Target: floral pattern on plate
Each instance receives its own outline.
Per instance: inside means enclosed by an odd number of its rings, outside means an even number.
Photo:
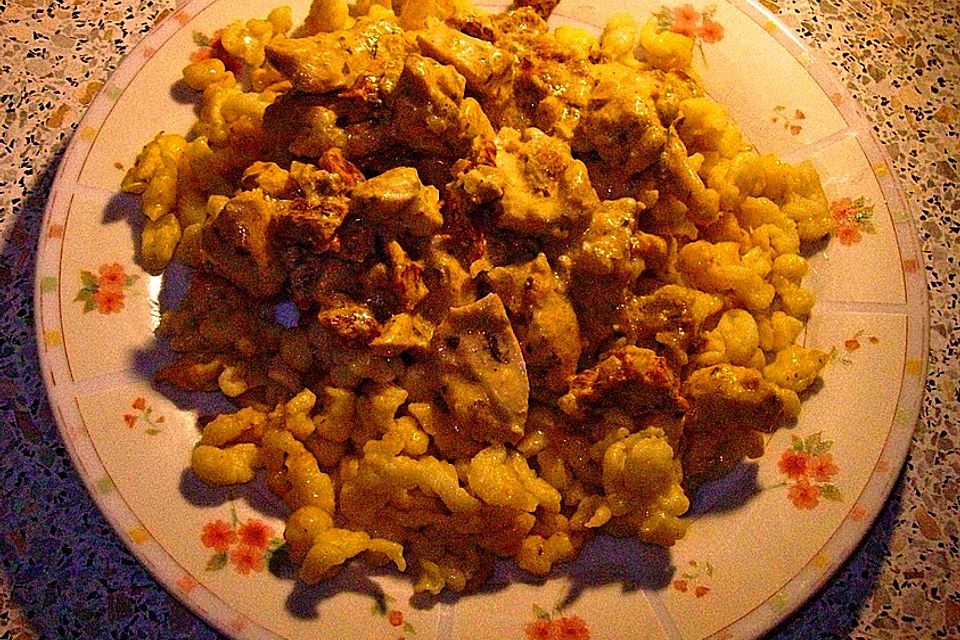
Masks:
[[[806,115],[801,109],[794,109],[792,114],[785,105],[776,105],[773,109],[773,114],[770,121],[775,124],[781,124],[784,130],[789,132],[793,136],[797,136],[802,132],[803,126],[803,121],[806,120]]]
[[[131,402],[130,407],[133,411],[123,414],[123,420],[126,426],[131,429],[135,428],[138,424],[142,424],[146,427],[144,432],[149,435],[156,435],[162,432],[161,426],[165,421],[165,417],[161,415],[156,415],[153,409],[143,396],[138,396]]]
[[[862,234],[876,234],[877,230],[873,221],[874,213],[874,205],[867,197],[861,196],[853,200],[847,196],[830,204],[831,212],[837,225],[835,234],[841,244],[848,246],[858,243],[862,238]]]
[[[200,537],[201,544],[213,551],[204,568],[208,571],[219,571],[230,565],[238,575],[246,575],[252,572],[263,572],[273,555],[284,543],[283,538],[278,536],[272,527],[259,518],[248,518],[241,522],[238,517],[235,508],[231,506],[230,521],[219,518],[208,521],[203,527]]]
[[[876,345],[880,343],[880,338],[874,335],[867,333],[865,329],[860,329],[849,338],[844,340],[842,350],[836,347],[832,348],[830,354],[831,361],[846,365],[853,364],[854,360],[851,356],[854,352],[859,351],[865,344]]]
[[[668,31],[685,35],[697,41],[698,46],[702,46],[701,42],[716,43],[722,40],[724,36],[724,27],[718,22],[713,19],[717,7],[711,5],[700,12],[689,3],[681,6],[673,7],[662,6],[654,15],[657,21],[658,28],[661,32]]]
[[[779,471],[788,478],[780,486],[787,486],[787,496],[796,508],[802,510],[813,510],[820,505],[821,499],[836,502],[842,500],[842,493],[833,480],[840,470],[832,455],[833,441],[823,439],[821,431],[805,437],[791,436],[792,445],[781,454],[778,464]]]
[[[403,634],[416,635],[416,631],[413,625],[405,619],[405,615],[402,609],[398,608],[396,604],[396,599],[389,595],[384,594],[383,598],[378,598],[375,602],[372,608],[372,614],[385,618],[389,625],[398,632],[402,632]],[[402,634],[399,638],[404,638],[407,636]]]
[[[533,611],[535,619],[524,626],[524,640],[589,640],[591,636],[588,626],[584,619],[576,615],[566,616],[561,616],[557,610],[550,612],[537,605],[533,605]]]
[[[193,566],[198,569],[202,567],[206,558],[215,552],[209,547],[197,546],[198,537],[207,524],[219,518],[239,540],[240,521],[231,523],[224,507],[223,512],[209,512],[206,508],[187,505],[190,509],[189,515],[197,517],[184,524],[185,535],[180,537],[188,549],[186,557],[195,560],[177,566],[170,562],[173,569],[165,569],[164,546],[156,544],[139,545],[133,550],[137,555],[150,561],[148,565],[152,567],[162,581],[182,595],[195,593],[183,599],[192,606],[197,602],[196,610],[221,628],[232,628],[230,620],[239,619],[233,614],[247,602],[243,598],[249,590],[249,580],[236,579],[235,571],[221,571],[218,575],[228,579],[211,581],[216,588],[211,597],[204,591],[207,587],[199,588],[195,578],[182,574],[182,566]],[[407,600],[398,596],[401,601],[400,606],[392,605],[382,616],[371,616],[367,607],[342,606],[340,598],[323,602],[318,611],[326,620],[350,618],[349,624],[362,624],[351,628],[358,634],[362,634],[360,630],[369,631],[369,627],[361,623],[365,621],[373,625],[375,633],[362,633],[363,637],[373,637],[394,638],[402,632],[393,623],[402,619],[401,627],[413,619],[421,636],[431,636],[430,630],[436,626],[420,622],[413,617],[421,613],[413,609],[404,609]],[[525,598],[516,604],[521,610],[514,616],[510,616],[511,620],[502,622],[510,628],[498,637],[525,637],[524,622],[545,621],[539,627],[547,630],[548,635],[554,629],[553,633],[559,637],[560,630],[568,629],[577,634],[571,637],[589,637],[591,627],[595,636],[606,626],[603,612],[607,607],[585,608],[590,614],[589,625],[577,616],[568,616],[559,612],[546,613],[534,620],[523,602],[544,601],[543,597],[534,596],[529,599]],[[114,158],[129,158],[129,154],[118,154],[113,147],[106,144],[112,140],[124,140],[133,136],[113,135],[96,136],[97,128],[103,124],[102,119],[98,114],[107,112],[102,109],[93,113],[93,117],[88,120],[93,126],[81,127],[74,141],[97,141],[94,148],[99,155],[93,153],[88,160],[85,155],[87,148],[79,145],[74,148],[84,152],[66,156],[65,165],[72,163],[81,167],[83,161],[87,159],[85,178],[87,186],[103,186],[99,181],[101,173],[113,181],[115,170],[112,163]],[[102,374],[101,369],[91,372],[76,366],[81,361],[82,350],[75,347],[69,354],[72,358],[71,363],[81,371],[74,378],[66,368],[67,361],[61,357],[65,349],[59,352],[48,351],[42,355],[49,359],[44,361],[44,365],[57,375],[57,379],[66,383],[56,388],[50,401],[58,411],[63,406],[68,412],[74,401],[72,381]],[[64,264],[64,279],[62,283],[63,298],[48,295],[46,301],[45,312],[49,327],[57,327],[56,323],[51,321],[61,317],[61,305],[73,306],[69,313],[63,314],[67,321],[77,324],[77,316],[83,316],[80,312],[81,306],[70,301],[71,294],[75,291],[75,274],[83,268],[91,268],[91,265],[83,260],[90,260],[89,253],[74,253]],[[763,116],[769,116],[770,103],[759,104],[756,122],[761,123],[777,135],[773,143],[785,140],[792,143],[802,143],[806,137],[819,140],[820,135],[814,125],[823,121],[823,115],[817,104],[812,104],[789,93],[785,93],[778,99],[789,106],[802,105],[807,118],[804,122],[803,134],[795,137],[783,132],[778,125],[771,126],[768,119]],[[711,560],[723,567],[723,579],[713,583],[714,589],[710,596],[700,600],[690,597],[686,594],[676,594],[678,597],[672,599],[680,602],[691,610],[704,611],[716,603],[725,601],[720,597],[720,590],[729,583],[732,567],[727,559],[711,557]],[[727,6],[723,5],[718,13],[727,32],[722,43],[714,47],[700,46],[701,53],[704,49],[712,56],[729,49],[732,55],[740,51],[738,38],[740,26],[736,18],[740,15],[733,11],[727,11]],[[279,626],[285,637],[296,637],[288,630],[301,621],[278,616],[268,617],[275,612],[265,608],[241,609],[246,614],[250,614],[258,625],[264,619]],[[127,408],[135,393],[117,393],[117,405],[106,415],[109,420],[109,429],[103,429],[104,434],[116,433],[121,428],[118,418]],[[52,250],[59,246],[59,242],[49,242],[50,238],[56,240],[63,233],[66,205],[50,209],[53,220],[48,227],[49,235],[44,246]],[[120,499],[125,496],[125,491],[114,490],[96,496],[99,502],[106,505],[107,511],[115,515],[118,513],[125,514],[130,507]],[[616,589],[616,599],[607,601],[614,603],[612,613],[606,615],[620,616],[634,613],[638,606],[633,603],[645,601],[639,595],[632,600],[620,591]],[[869,191],[874,201],[878,203],[877,216],[878,235],[882,238],[888,236],[885,205],[890,203],[885,188],[884,193],[873,195],[874,191]],[[76,458],[83,463],[83,468],[90,469],[94,472],[102,472],[93,447],[83,447],[89,442],[85,440],[78,445]],[[877,509],[876,489],[873,493],[868,493],[865,506],[850,512],[851,519],[859,521],[866,519],[875,514]],[[833,537],[830,548],[831,556],[842,559],[847,554],[852,535]],[[854,489],[854,482],[857,478],[857,471],[852,460],[847,460],[843,465],[844,490],[852,495],[857,493]],[[903,411],[905,418],[896,420],[894,435],[912,427],[908,418],[915,414],[916,403],[905,402],[905,408],[898,409],[898,415]],[[884,349],[870,349],[867,342],[860,340],[864,348],[855,355],[862,357],[872,356],[881,352],[886,353],[888,344],[895,344],[895,337],[884,329],[883,334]],[[772,616],[758,608],[745,619],[753,626],[771,624],[778,619],[780,613]],[[770,497],[778,504],[780,512],[793,513],[796,517],[791,519],[796,525],[797,517],[805,515],[800,511],[795,509],[791,502],[782,500],[775,492],[769,492]],[[48,268],[46,273],[62,273],[56,269],[61,265],[53,259],[59,258],[61,253],[52,254],[52,259],[41,253],[38,264]],[[64,342],[60,333],[55,331],[49,332],[44,331],[42,339],[47,346],[62,346]],[[263,584],[266,589],[256,595],[265,601],[275,594],[270,591],[269,574],[258,576],[258,587]],[[103,327],[96,314],[85,313],[87,321],[81,325],[85,332],[88,326],[99,332]],[[891,461],[889,465],[892,470],[898,468],[901,453],[900,449],[894,447],[892,451],[885,452]],[[164,428],[166,436],[174,437],[178,432],[178,425],[176,420],[171,421],[170,415]],[[87,438],[83,431],[77,430],[72,432],[61,424],[62,432],[75,443],[82,437]],[[922,270],[921,263],[910,257],[904,259],[903,268],[906,271]],[[838,430],[830,434],[831,438],[837,441],[837,451],[847,443],[846,434]],[[708,624],[725,622],[724,612],[717,612],[709,610]],[[127,297],[127,306],[124,312],[124,320],[132,320],[136,318],[133,302]],[[797,538],[805,539],[812,527],[803,526],[793,526],[791,533],[795,531]],[[750,47],[765,52],[769,49],[764,46],[767,38],[757,38],[755,42],[750,42]],[[772,599],[769,609],[780,612],[787,603],[779,599]],[[769,454],[772,458],[769,466],[774,475],[778,474],[776,465],[778,450],[771,450]],[[164,39],[168,33],[160,33],[152,41],[163,54]],[[919,346],[911,342],[908,352],[918,362]],[[839,349],[847,335],[840,335],[825,344],[837,344]],[[473,627],[478,633],[468,633],[465,637],[476,637],[484,632],[485,628],[479,624]],[[688,625],[692,630],[689,637],[696,637],[699,620],[695,620]],[[224,568],[230,563],[229,550],[240,543],[235,541],[232,546],[227,544]],[[743,602],[755,603],[767,601],[758,599],[752,593],[750,598],[744,596]],[[85,345],[91,343],[82,339],[85,335],[80,336],[69,345]],[[108,97],[115,91],[109,83],[101,95]],[[162,398],[148,395],[157,406],[164,406]],[[175,498],[179,497],[177,484],[171,484],[171,495]],[[99,173],[92,172],[88,169],[97,166],[110,168]],[[916,313],[915,305],[907,309],[912,322]],[[723,637],[724,632],[730,637],[740,637],[737,633],[720,631],[718,637]],[[868,296],[863,300],[856,300],[871,305],[877,301]],[[141,122],[135,120],[131,125],[136,131],[143,127]],[[853,270],[852,273],[844,274],[844,278],[862,275],[860,271]],[[855,187],[849,190],[853,196],[862,192],[862,188]],[[157,75],[151,75],[148,80],[154,84],[160,82]],[[343,597],[350,605],[354,605],[362,596],[351,594],[357,596],[353,601]],[[135,443],[141,442],[136,438],[123,438],[118,440]],[[206,33],[214,33],[212,29],[208,25],[199,27]],[[772,144],[770,140],[760,137],[757,144]],[[761,16],[754,10],[749,16],[756,21]],[[137,94],[131,90],[127,97],[131,102]],[[869,127],[857,129],[869,137]],[[76,235],[72,230],[67,236],[67,240],[75,239]],[[702,35],[697,44],[711,41]],[[109,157],[110,162],[98,162],[101,156]],[[694,552],[693,557],[702,562],[704,557]],[[145,77],[142,73],[136,82],[146,82]],[[802,429],[805,425],[801,422],[801,433],[808,433],[811,429]],[[204,0],[200,0],[199,4],[206,8],[209,3]],[[128,235],[126,227],[114,225],[124,231],[124,236]],[[886,257],[898,255],[884,251],[882,255]],[[180,72],[179,66],[173,74],[179,79]],[[720,70],[721,65],[712,65],[711,70]],[[99,446],[108,440],[93,440]],[[790,606],[797,601],[797,597],[791,596]],[[194,554],[199,551],[202,552],[198,562]],[[855,251],[846,251],[848,256],[860,253]],[[686,23],[681,22],[675,29],[682,29]],[[458,606],[457,616],[465,615]],[[274,637],[268,631],[263,631],[264,636]],[[287,589],[289,585],[285,581],[280,588]],[[701,11],[701,23],[707,12]],[[894,260],[890,263],[899,268],[899,263]],[[846,373],[857,373],[845,367]],[[283,602],[282,597],[277,600],[282,608]],[[801,583],[799,588],[802,592],[805,583]],[[465,622],[460,628],[469,629]],[[879,423],[880,427],[886,428],[886,423]],[[101,181],[109,186],[114,182]],[[741,3],[746,7],[753,7],[748,3]],[[115,114],[123,112],[118,110],[109,112]],[[104,494],[113,501],[104,500]],[[99,105],[103,106],[104,101],[99,99]],[[177,60],[182,63],[182,53]],[[137,294],[138,303],[143,299]],[[758,559],[769,562],[767,557]],[[176,549],[176,554],[180,553],[183,549]],[[659,2],[653,8],[655,13]],[[854,526],[854,533],[860,530]],[[686,570],[686,564],[679,567]],[[781,37],[781,45],[786,39]],[[881,169],[876,169],[878,177]],[[872,486],[878,484],[870,480]],[[836,509],[836,514],[840,513],[841,509]],[[513,597],[512,589],[508,597]],[[895,390],[891,397],[897,396]],[[488,608],[485,615],[490,616]],[[813,517],[804,521],[813,521]],[[118,97],[113,94],[113,101]],[[789,483],[783,482],[784,488]],[[793,545],[795,540],[788,540]],[[855,394],[844,396],[850,398]],[[890,184],[888,180],[883,186]],[[94,263],[92,267],[96,267],[98,263]],[[639,620],[639,616],[631,619]],[[562,625],[557,621],[565,621]],[[138,59],[135,64],[141,64]],[[108,257],[103,260],[113,260]],[[70,201],[64,198],[63,202]],[[838,298],[842,301],[847,298]],[[777,483],[778,478],[772,481]],[[851,145],[856,146],[852,140]],[[155,61],[161,56],[156,56]],[[359,619],[354,614],[359,614]],[[684,633],[688,630],[685,626]],[[179,51],[187,51],[183,48]],[[172,127],[176,125],[164,125]],[[909,379],[908,383],[913,384]]]
[[[708,561],[689,560],[685,569],[671,583],[674,590],[685,594],[689,594],[696,598],[701,598],[705,596],[711,591],[715,570],[712,564]]]
[[[80,273],[81,287],[73,301],[83,303],[83,314],[96,310],[98,313],[106,315],[114,313],[118,313],[124,309],[125,292],[139,279],[139,275],[128,275],[120,263],[101,264],[97,274],[83,269]]]

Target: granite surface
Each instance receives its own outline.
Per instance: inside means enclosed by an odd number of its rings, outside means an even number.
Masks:
[[[132,557],[97,510],[72,466],[49,412],[40,377],[33,325],[32,296],[35,249],[46,197],[61,156],[84,110],[124,55],[174,4],[169,0],[107,0],[99,4],[73,0],[0,0],[0,98],[5,112],[0,123],[0,527],[0,640],[39,638],[215,638],[219,636],[176,601]],[[864,112],[893,162],[905,196],[913,202],[929,285],[931,350],[925,400],[905,468],[888,502],[864,542],[821,592],[770,636],[776,638],[960,638],[960,418],[960,296],[960,203],[956,188],[960,150],[960,42],[955,3],[936,0],[828,1],[766,0],[762,3],[795,31],[818,58],[830,64]]]

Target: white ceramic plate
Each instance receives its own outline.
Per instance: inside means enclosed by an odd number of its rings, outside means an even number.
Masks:
[[[354,566],[330,583],[308,589],[271,570],[270,555],[282,530],[282,513],[266,492],[240,488],[226,495],[202,489],[185,472],[196,435],[194,398],[171,396],[150,385],[157,355],[153,334],[163,281],[142,271],[134,261],[135,232],[127,217],[137,201],[117,192],[120,180],[144,143],[158,130],[186,132],[195,115],[171,90],[201,34],[208,35],[235,18],[261,17],[284,0],[193,0],[161,23],[125,60],[90,108],[71,142],[51,192],[40,242],[36,288],[37,327],[45,380],[62,435],[82,478],[119,535],[162,583],[211,624],[238,638],[651,638],[752,637],[770,629],[816,591],[855,547],[882,506],[904,461],[920,405],[927,347],[925,282],[910,216],[885,159],[858,110],[833,79],[765,10],[750,2],[694,3],[689,12],[642,1],[630,8],[641,21],[658,12],[666,27],[697,34],[696,60],[711,94],[726,104],[749,138],[761,149],[792,161],[811,159],[821,172],[840,231],[812,260],[808,283],[820,300],[804,337],[807,345],[835,352],[819,391],[807,401],[797,427],[774,434],[764,457],[712,486],[695,504],[689,536],[669,551],[605,539],[588,548],[583,557],[540,584],[503,568],[483,593],[436,602],[412,598],[407,579]],[[612,0],[580,4],[563,0],[554,21],[597,27],[620,5]]]

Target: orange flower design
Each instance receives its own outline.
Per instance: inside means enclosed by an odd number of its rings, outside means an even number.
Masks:
[[[673,14],[674,22],[690,22],[697,23],[701,18],[701,13],[694,8],[689,4],[688,4],[673,8]]]
[[[554,632],[551,640],[589,640],[590,636],[589,630],[584,620],[578,616],[572,616],[559,618],[554,621],[555,625]]]
[[[853,225],[845,224],[837,227],[836,230],[836,235],[841,244],[848,246],[858,243],[862,237],[860,229]]]
[[[213,549],[219,552],[225,552],[236,541],[238,537],[232,526],[223,520],[219,519],[208,523],[204,526],[201,537],[201,541],[205,547]]]
[[[74,301],[83,303],[83,314],[95,310],[100,313],[106,315],[119,312],[124,309],[125,290],[130,287],[138,280],[139,276],[126,274],[122,266],[118,263],[102,264],[97,274],[83,269],[80,273],[81,287],[76,296]]]
[[[704,42],[711,43],[716,43],[723,39],[724,33],[724,29],[722,25],[708,18],[704,18],[702,25],[696,30],[696,35],[700,37]]]
[[[835,501],[842,500],[841,490],[832,482],[834,478],[840,471],[831,451],[834,442],[822,439],[822,433],[818,432],[803,438],[792,436],[792,446],[782,453],[778,465],[780,472],[787,476],[787,481],[779,485],[788,487],[787,496],[797,509],[810,510],[817,508],[822,500]]]
[[[711,591],[711,587],[707,584],[711,584],[714,576],[714,568],[709,561],[705,561],[689,560],[679,578],[675,579],[672,583],[673,589],[680,593],[689,594],[697,598],[701,598],[707,595]]]
[[[97,308],[98,312],[102,314],[119,313],[124,307],[124,296],[122,290],[111,288],[101,288],[92,294],[92,298]]]
[[[236,573],[242,575],[263,571],[275,552],[283,545],[283,539],[274,535],[274,529],[261,520],[254,518],[248,519],[241,523],[237,516],[235,508],[231,504],[231,518],[229,522],[222,519],[213,520],[204,525],[200,538],[202,545],[214,551],[207,562],[206,571],[217,571],[231,565]]]
[[[864,196],[860,196],[855,201],[846,196],[832,203],[830,209],[836,225],[835,235],[842,245],[849,246],[861,241],[863,233],[876,234],[876,229],[873,221],[874,205]]]
[[[799,135],[802,131],[802,126],[800,122],[806,119],[805,113],[799,109],[795,109],[792,115],[788,114],[786,106],[778,105],[773,108],[773,114],[770,120],[774,124],[779,123],[783,125],[784,130],[789,132],[793,136]]]
[[[823,482],[829,482],[839,471],[838,466],[834,463],[832,453],[826,452],[810,459],[810,474],[816,481]]]
[[[788,496],[795,506],[800,509],[807,510],[812,510],[818,506],[821,493],[819,486],[811,483],[807,478],[802,478],[788,488]]]
[[[275,538],[273,529],[260,520],[254,519],[248,519],[245,523],[240,526],[237,532],[241,544],[256,549],[266,549],[270,543],[271,539]]]
[[[707,7],[702,13],[689,4],[685,4],[672,8],[663,6],[654,15],[659,30],[681,34],[695,40],[702,54],[702,43],[716,43],[722,40],[724,36],[724,29],[722,25],[713,19],[716,10],[715,6]]]
[[[696,36],[698,28],[698,23],[701,18],[701,14],[690,5],[688,4],[673,9],[673,21],[670,26],[670,30],[692,38]]]
[[[525,625],[524,630],[525,635],[528,640],[550,640],[553,627],[552,621],[545,619],[537,619]]]
[[[860,350],[866,342],[871,345],[875,345],[880,342],[880,338],[874,335],[867,334],[865,330],[861,329],[856,332],[852,337],[848,338],[843,341],[843,352],[836,347],[831,350],[831,359],[842,364],[849,364],[853,363],[853,359],[848,355]]]
[[[864,507],[860,505],[856,505],[851,511],[849,515],[852,520],[857,521],[863,521],[867,515],[867,511]]]
[[[228,556],[236,571],[242,575],[246,575],[253,571],[258,572],[263,571],[265,566],[263,549],[256,548],[245,544],[239,544],[231,549]]]
[[[187,574],[183,574],[176,582],[178,589],[187,594],[191,593],[199,584],[198,580]]]
[[[148,404],[145,398],[137,396],[132,402],[130,406],[135,411],[132,413],[126,413],[122,416],[125,424],[129,428],[134,428],[138,423],[142,422],[145,428],[145,433],[149,435],[156,435],[162,432],[161,426],[165,421],[165,417],[161,415],[156,415],[153,408]]]
[[[377,599],[372,608],[373,614],[384,618],[387,623],[397,631],[405,635],[397,636],[392,636],[401,640],[408,636],[405,634],[416,635],[416,631],[413,625],[405,619],[404,612],[400,609],[394,607],[395,599],[388,594],[384,594],[382,599]]]
[[[584,619],[578,616],[555,616],[535,604],[534,606],[535,619],[524,626],[524,633],[527,640],[590,640],[590,631]]]
[[[106,288],[121,289],[125,285],[126,275],[122,266],[116,263],[102,265],[99,269],[99,281],[101,288]]]
[[[778,464],[779,469],[790,478],[797,479],[806,476],[809,459],[809,455],[804,452],[798,452],[791,450],[784,451]]]

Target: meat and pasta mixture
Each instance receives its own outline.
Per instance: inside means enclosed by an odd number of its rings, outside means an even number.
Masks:
[[[187,136],[161,133],[146,146],[122,186],[143,196],[142,264],[157,273],[173,259],[194,268],[182,304],[163,313],[159,333],[179,356],[155,377],[183,389],[223,392],[239,409],[207,420],[191,458],[192,473],[213,486],[262,480],[291,510],[284,534],[289,555],[306,583],[326,579],[354,556],[412,571],[416,591],[475,590],[502,557],[541,577],[576,554],[593,535],[604,532],[668,547],[684,535],[689,498],[702,484],[763,453],[765,435],[799,415],[801,393],[815,381],[828,355],[796,344],[815,299],[801,284],[808,267],[801,251],[831,233],[832,221],[818,177],[810,164],[788,165],[749,146],[722,106],[707,96],[690,65],[695,42],[685,36],[617,15],[597,37],[572,27],[548,28],[549,2],[535,0],[494,16],[441,0],[347,4],[340,0],[316,0],[303,27],[293,30],[289,8],[223,28],[205,58],[184,68],[184,82],[199,93],[198,121]]]

